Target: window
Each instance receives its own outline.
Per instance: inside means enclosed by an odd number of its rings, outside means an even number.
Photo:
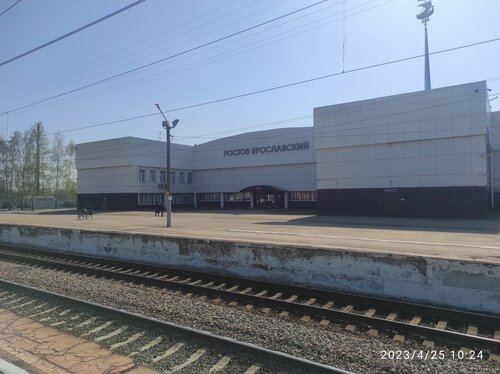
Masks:
[[[159,179],[160,177],[159,182],[162,183],[166,183],[166,178],[165,180],[166,172],[164,171],[160,171],[160,175]]]
[[[300,191],[294,191],[290,193],[290,201],[316,201],[317,199],[317,195],[316,191],[304,191],[306,192]]]
[[[139,169],[139,182],[144,183],[145,183],[145,170],[143,169]]]
[[[193,173],[189,172],[187,175],[187,183],[189,184],[193,184]]]
[[[150,170],[149,177],[150,184],[151,183],[156,183],[156,171],[154,170]]]
[[[179,172],[179,184],[184,184],[184,172]]]
[[[198,194],[197,195],[197,200],[200,201],[220,201],[220,194],[218,193],[200,193]]]
[[[172,195],[172,204],[176,205],[185,204],[193,204],[193,194],[189,193],[176,193]]]
[[[246,193],[240,192],[236,192],[232,193],[225,193],[224,196],[225,201],[249,201],[251,198],[251,194],[247,192]]]
[[[176,182],[176,172],[171,172],[171,183],[175,184]]]
[[[138,205],[148,205],[152,206],[158,204],[163,204],[164,200],[164,194],[162,193],[139,193],[138,198]]]

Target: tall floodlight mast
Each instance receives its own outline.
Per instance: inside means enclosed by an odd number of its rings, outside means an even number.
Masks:
[[[422,12],[415,17],[420,20],[421,20],[425,27],[425,90],[430,90],[431,88],[430,68],[429,55],[428,41],[427,28],[427,22],[429,21],[429,17],[434,13],[434,7],[431,1],[421,0],[417,1],[421,2],[418,6],[422,7]]]

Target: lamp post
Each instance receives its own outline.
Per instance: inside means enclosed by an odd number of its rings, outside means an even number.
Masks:
[[[166,130],[166,139],[167,143],[166,152],[166,183],[165,204],[167,212],[167,227],[172,227],[171,218],[172,207],[171,184],[171,178],[170,155],[170,130],[176,127],[179,121],[178,119],[175,119],[171,125],[160,108],[159,104],[155,104],[158,109],[162,115],[164,119],[162,125]]]

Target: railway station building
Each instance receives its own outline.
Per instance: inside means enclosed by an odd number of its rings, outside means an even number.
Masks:
[[[312,127],[277,129],[248,133],[219,139],[194,146],[171,144],[171,184],[173,208],[316,208],[316,167]],[[166,151],[165,142],[130,137],[120,138],[81,144],[77,144],[78,205],[90,202],[97,209],[150,209],[157,203],[163,204],[166,187],[165,179]]]
[[[173,208],[271,208],[292,209],[311,208],[325,214],[445,217],[481,217],[500,205],[500,112],[491,113],[486,81],[314,108],[314,127],[285,128],[252,132],[223,138],[193,146],[171,144],[171,183]],[[78,196],[79,205],[89,202],[97,209],[151,209],[156,203],[163,203],[165,188],[166,142],[129,137],[77,144]]]

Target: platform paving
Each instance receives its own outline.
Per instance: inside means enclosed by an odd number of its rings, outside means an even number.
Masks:
[[[0,309],[0,358],[23,368],[31,374],[42,374],[113,373],[117,374],[123,372],[138,374],[153,374],[157,372],[148,368],[137,367],[132,359],[126,356],[115,354],[93,342],[90,342],[43,325],[39,322],[19,316],[6,310]]]
[[[493,216],[488,219],[476,220],[392,218],[382,217],[355,217],[321,216],[291,212],[283,212],[236,210],[231,211],[179,212],[173,213],[173,227],[166,228],[166,217],[154,217],[154,212],[106,212],[94,214],[93,219],[79,220],[74,212],[67,211],[13,212],[0,212],[0,223],[68,228],[86,230],[97,230],[130,233],[136,233],[189,238],[212,239],[244,242],[315,247],[337,249],[346,249],[363,252],[390,253],[500,263],[500,216]]]

